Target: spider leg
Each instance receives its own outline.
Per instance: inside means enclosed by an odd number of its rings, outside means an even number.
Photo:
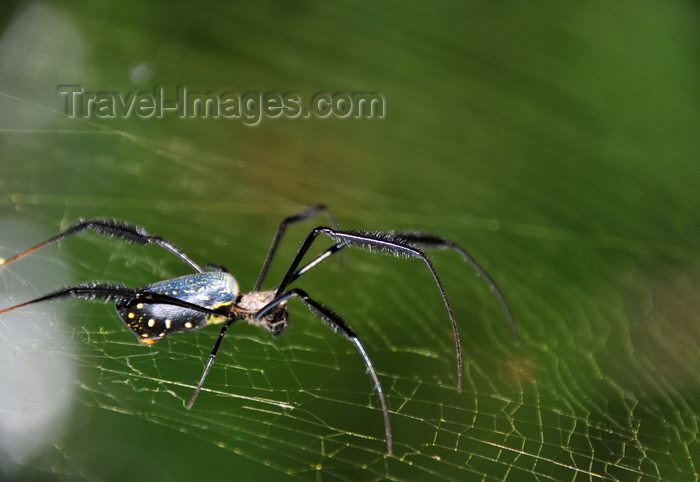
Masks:
[[[463,260],[471,265],[477,273],[487,284],[494,293],[498,299],[509,323],[515,341],[518,342],[519,338],[516,324],[509,305],[506,300],[502,292],[498,287],[495,282],[469,253],[456,243],[448,239],[440,237],[430,233],[418,232],[392,232],[388,233],[405,242],[409,245],[422,249],[452,249],[462,256]],[[347,244],[338,243],[325,250],[304,266],[296,271],[291,277],[288,284],[290,284],[310,270],[324,261],[337,252],[344,248]]]
[[[239,318],[234,317],[229,319],[223,326],[208,359],[199,381],[186,407],[187,411],[191,409],[201,389],[216,356],[222,341],[232,323]]]
[[[317,216],[323,213],[327,216],[332,225],[337,228],[337,223],[325,205],[311,205],[304,208],[295,215],[286,218],[282,220],[274,236],[255,285],[254,291],[259,291],[263,283],[264,279],[283,236],[289,224],[293,224],[305,221]]]
[[[40,302],[69,297],[81,298],[89,301],[112,302],[117,302],[137,299],[146,303],[165,304],[177,306],[203,313],[220,316],[229,316],[228,313],[204,307],[163,294],[127,288],[121,285],[102,283],[92,283],[63,288],[29,301],[0,310],[0,315],[10,311]]]
[[[310,298],[306,292],[295,288],[277,297],[271,302],[256,313],[255,317],[258,321],[268,312],[276,306],[296,296],[305,303],[309,309],[318,316],[335,331],[341,333],[355,345],[362,357],[373,381],[375,389],[379,398],[383,414],[388,455],[392,455],[393,451],[392,434],[388,411],[388,407],[381,384],[372,363],[359,338],[344,321],[340,316],[328,308]]]
[[[519,338],[517,328],[510,307],[501,291],[493,280],[471,255],[460,246],[451,240],[434,235],[430,233],[418,232],[393,232],[394,235],[421,249],[451,249],[455,251],[468,263],[474,268],[479,276],[483,278],[491,290],[496,295],[507,318],[515,341],[518,342]]]
[[[69,237],[87,229],[91,229],[97,233],[110,237],[115,237],[125,241],[141,245],[156,244],[164,248],[174,254],[196,271],[203,272],[202,268],[172,243],[158,236],[149,235],[143,228],[131,225],[122,221],[103,219],[82,220],[81,218],[77,223],[49,239],[12,257],[0,262],[0,267],[9,264],[45,246],[61,239]]]
[[[321,253],[303,267],[296,271],[291,278],[288,284],[290,284],[310,270],[324,261],[334,254],[342,249],[346,245],[342,244],[335,244],[329,248]]]
[[[369,251],[402,257],[409,257],[420,258],[427,266],[439,290],[448,313],[453,331],[457,364],[457,391],[461,393],[462,381],[462,368],[461,345],[456,321],[446,293],[434,267],[428,256],[421,250],[411,245],[409,241],[392,233],[357,231],[341,231],[327,227],[319,226],[312,230],[302,244],[282,281],[275,292],[277,297],[295,277],[299,264],[313,242],[320,233],[328,236],[338,245],[355,247]]]

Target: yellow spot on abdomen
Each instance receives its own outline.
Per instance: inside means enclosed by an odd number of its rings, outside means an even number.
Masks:
[[[221,323],[227,319],[223,316],[215,315],[210,315],[206,318],[205,323],[208,325],[213,324],[217,324]]]
[[[155,326],[155,319],[152,318],[148,320],[148,326],[152,328],[153,327]]]
[[[143,303],[139,303],[136,305],[137,309],[141,309],[145,306],[144,305]]]
[[[221,323],[226,320],[226,316],[210,314],[206,319],[205,322],[208,325]],[[231,305],[234,303],[231,301],[227,301],[225,302],[219,303],[209,307],[214,310],[218,309],[222,307]]]
[[[131,319],[135,318],[135,314],[133,312],[129,312],[131,313],[127,313],[129,314],[127,315],[129,319]]]
[[[192,323],[188,321],[184,324],[185,328],[192,328]]]

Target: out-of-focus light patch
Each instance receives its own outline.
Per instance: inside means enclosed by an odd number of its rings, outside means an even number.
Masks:
[[[51,446],[62,430],[72,398],[76,376],[75,355],[69,328],[63,323],[62,308],[58,303],[40,303],[0,315],[0,417],[0,474],[9,473],[25,464],[32,457]],[[37,253],[0,269],[0,307],[4,308],[36,297],[68,282],[66,273],[60,269],[61,263],[47,262],[45,256]],[[15,220],[0,220],[0,254],[5,258],[50,236],[28,223]]]
[[[10,21],[0,38],[0,91],[12,97],[20,98],[20,102],[8,98],[0,99],[0,108],[4,114],[0,118],[0,127],[4,122],[12,123],[6,127],[19,128],[36,128],[56,120],[56,115],[47,109],[63,112],[65,101],[63,97],[57,93],[57,85],[75,83],[77,79],[85,78],[83,70],[85,45],[76,23],[70,15],[45,3],[33,2],[17,12]],[[22,101],[47,107],[33,109]]]
[[[697,314],[700,310],[700,300],[697,295],[697,287],[700,280],[700,272],[690,266],[673,270],[657,271],[631,276],[623,282],[632,288],[633,297],[626,301],[626,319],[632,320],[626,329],[633,348],[635,367],[644,367],[648,372],[632,377],[628,376],[629,382],[637,386],[642,385],[652,393],[692,393],[700,387],[700,375],[697,368],[700,364],[700,326],[697,322]],[[624,356],[625,350],[619,349],[620,357]],[[621,342],[610,341],[612,347]]]
[[[512,386],[519,387],[531,383],[535,380],[535,376],[536,366],[534,361],[531,357],[524,355],[513,355],[504,360],[501,365],[503,378]]]
[[[153,77],[153,71],[151,63],[147,61],[145,61],[138,64],[131,66],[129,70],[129,78],[133,84],[140,87],[148,85],[151,81]]]

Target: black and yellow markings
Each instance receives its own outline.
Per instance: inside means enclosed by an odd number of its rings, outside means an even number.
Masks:
[[[226,320],[226,316],[208,314],[173,305],[154,303],[146,303],[129,300],[121,304],[117,304],[117,313],[125,323],[134,333],[142,344],[153,344],[169,334],[196,330],[211,324],[221,323]],[[206,272],[188,275],[143,286],[141,291],[163,294],[210,309],[220,309],[226,306],[232,306],[238,295],[238,284],[230,274],[221,272]]]

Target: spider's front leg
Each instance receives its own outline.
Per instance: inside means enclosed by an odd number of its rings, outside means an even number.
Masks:
[[[405,241],[414,246],[423,249],[450,249],[456,251],[463,259],[466,262],[472,266],[480,277],[482,277],[489,287],[495,294],[498,299],[510,325],[513,336],[517,343],[519,340],[518,331],[510,307],[503,294],[494,281],[480,265],[473,256],[455,242],[445,238],[428,233],[412,231],[410,232],[391,232],[394,236]]]
[[[325,205],[318,204],[307,206],[295,215],[284,218],[280,223],[274,236],[254,287],[254,291],[260,291],[265,277],[275,254],[287,229],[288,225],[299,223],[313,218],[321,214],[325,214],[328,218],[332,225],[336,228],[338,227],[337,223],[328,209]]]
[[[417,232],[393,232],[343,231],[326,227],[317,227],[306,237],[277,290],[278,295],[291,283],[307,272],[347,246],[355,247],[369,251],[401,257],[414,257],[422,259],[428,267],[440,292],[449,315],[455,339],[455,345],[458,373],[457,389],[461,392],[462,374],[461,346],[457,327],[451,307],[441,282],[430,260],[422,249],[450,249],[455,251],[476,270],[496,295],[506,315],[516,343],[519,339],[516,325],[510,308],[503,294],[492,279],[470,254],[455,242],[429,233]],[[314,241],[321,233],[328,236],[336,243],[301,268],[298,266]]]
[[[333,228],[320,226],[313,229],[302,244],[283,279],[277,288],[276,293],[278,297],[297,275],[297,269],[301,261],[311,246],[314,240],[321,234],[328,236],[337,244],[329,249],[338,251],[345,246],[352,246],[372,252],[377,252],[402,257],[420,258],[427,266],[439,290],[450,319],[454,337],[457,366],[457,391],[461,393],[462,385],[462,363],[460,338],[455,318],[445,290],[429,257],[421,250],[413,246],[405,239],[391,233],[356,231],[341,231]],[[309,264],[314,266],[326,258],[320,259],[323,254]],[[307,268],[300,269],[301,273]]]

